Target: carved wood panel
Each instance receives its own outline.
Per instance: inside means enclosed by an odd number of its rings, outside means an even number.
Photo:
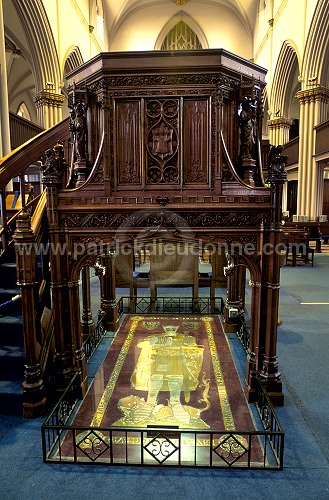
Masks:
[[[184,102],[184,118],[183,125],[184,129],[183,136],[183,162],[184,184],[207,184],[209,179],[208,164],[209,166],[209,104],[207,99],[191,99]]]
[[[163,184],[180,184],[179,158],[178,156],[179,134],[179,124],[180,106],[179,99],[171,99],[158,99],[146,100],[145,105],[145,113],[146,161],[146,184],[152,185]]]
[[[117,162],[117,177],[119,185],[132,185],[141,184],[142,180],[141,169],[141,152],[140,129],[140,101],[129,101],[117,102],[116,108],[117,122],[116,158]]]

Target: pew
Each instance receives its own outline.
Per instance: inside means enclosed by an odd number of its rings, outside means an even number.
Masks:
[[[298,258],[302,260],[305,264],[311,261],[312,268],[314,264],[314,249],[309,246],[309,232],[306,228],[302,229],[296,228],[289,228],[284,230],[283,230],[281,238],[282,243],[286,251],[286,257],[287,261],[290,260],[289,257],[291,255],[292,266],[295,267],[297,262]],[[311,260],[309,257],[311,254]]]
[[[321,254],[321,235],[322,237],[320,226],[321,223],[317,222],[289,222],[284,225],[283,229],[289,231],[292,229],[304,230],[304,229],[308,230],[308,241],[314,241],[316,246],[316,252]]]

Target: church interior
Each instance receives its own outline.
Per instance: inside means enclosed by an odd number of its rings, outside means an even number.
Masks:
[[[0,8],[0,131],[0,412],[1,478],[6,498],[36,498],[89,497],[97,484],[97,498],[144,498],[165,491],[175,498],[202,499],[217,493],[223,482],[232,498],[255,498],[260,489],[271,498],[327,498],[329,489],[328,422],[329,399],[325,371],[328,359],[329,175],[329,43],[329,7],[326,0],[164,0],[2,0]]]

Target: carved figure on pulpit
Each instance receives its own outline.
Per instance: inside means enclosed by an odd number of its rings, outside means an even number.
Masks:
[[[253,99],[249,96],[245,96],[242,101],[240,113],[239,117],[240,121],[240,156],[242,160],[249,159],[253,159],[253,148],[255,143],[256,127],[256,107]]]
[[[70,128],[72,135],[72,142],[73,142],[76,159],[78,162],[87,160],[86,159],[85,143],[86,139],[86,127],[85,108],[85,104],[83,101],[79,101],[71,108],[70,123]]]
[[[60,177],[61,174],[60,165],[58,161],[58,156],[57,156],[54,148],[52,149],[47,149],[45,152],[45,163],[40,166],[43,176],[45,177],[47,176]]]
[[[152,137],[153,141],[152,148],[152,155],[160,156],[162,160],[165,156],[173,155],[173,145],[172,141],[173,135],[173,129],[163,122],[162,121],[161,125],[152,130]]]

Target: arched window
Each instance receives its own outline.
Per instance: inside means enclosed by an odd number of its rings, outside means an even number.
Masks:
[[[30,114],[26,105],[23,101],[19,106],[17,110],[17,115],[30,121],[31,121],[31,119]]]
[[[161,50],[183,50],[198,49],[202,49],[202,46],[196,33],[183,21],[179,21],[169,32],[165,38],[161,46]]]

